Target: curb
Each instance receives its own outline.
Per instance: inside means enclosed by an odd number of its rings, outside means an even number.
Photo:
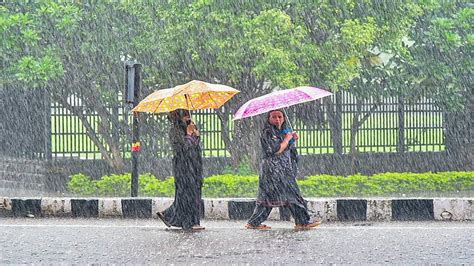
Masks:
[[[432,220],[447,221],[474,221],[474,198],[412,198],[408,199],[388,198],[376,198],[360,199],[346,198],[344,199],[307,199],[309,212],[314,218],[324,221],[428,221]],[[164,210],[172,204],[174,198],[16,198],[0,197],[0,217],[65,217],[98,218],[114,217],[123,218],[156,218],[156,212]],[[203,201],[202,217],[208,219],[241,220],[247,220],[251,215],[255,206],[255,199],[207,198]],[[269,220],[291,220],[291,214],[286,206],[272,209]]]

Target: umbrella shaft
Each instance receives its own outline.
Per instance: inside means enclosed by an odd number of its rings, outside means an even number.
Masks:
[[[290,127],[291,131],[293,131],[293,127],[292,126],[289,118],[286,111],[286,108],[283,108],[283,111],[286,118],[285,118],[288,123],[289,127]]]

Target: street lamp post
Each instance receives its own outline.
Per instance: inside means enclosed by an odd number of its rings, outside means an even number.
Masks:
[[[131,104],[133,109],[139,102],[140,94],[141,67],[140,63],[127,61],[125,64],[125,100],[127,104]],[[138,166],[140,146],[139,135],[140,131],[139,118],[139,112],[133,114],[132,139],[132,164],[131,187],[131,197],[138,197]]]

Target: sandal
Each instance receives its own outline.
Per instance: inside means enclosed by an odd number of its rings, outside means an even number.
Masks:
[[[197,231],[201,230],[205,230],[205,227],[204,227],[200,225],[195,225],[191,227],[191,230]]]
[[[295,229],[309,229],[319,226],[321,223],[321,221],[313,221],[315,222],[311,222],[307,224],[297,224],[295,225]]]
[[[245,227],[247,229],[265,230],[270,230],[271,228],[271,227],[264,224],[257,225],[257,226],[249,224],[246,224]]]
[[[162,212],[158,212],[156,213],[158,218],[160,218],[167,227],[171,227],[171,224],[167,221]]]

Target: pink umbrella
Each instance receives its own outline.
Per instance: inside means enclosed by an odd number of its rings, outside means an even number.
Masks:
[[[233,120],[250,117],[260,114],[269,112],[269,111],[283,108],[306,102],[315,100],[332,95],[332,93],[315,87],[303,86],[305,87],[298,87],[291,89],[277,91],[252,99],[248,101],[239,108],[235,114]]]

